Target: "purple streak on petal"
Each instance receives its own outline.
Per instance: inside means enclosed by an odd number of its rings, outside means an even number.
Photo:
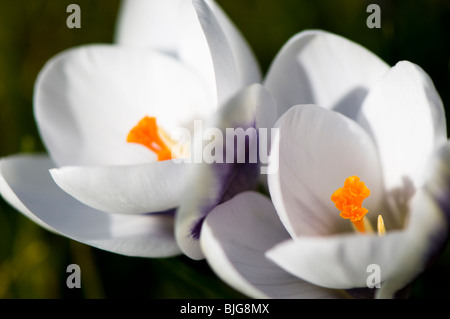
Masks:
[[[170,209],[164,211],[156,212],[151,212],[144,214],[147,215],[165,215],[174,217],[175,215],[175,213],[178,208],[178,207]]]
[[[235,136],[234,145],[234,159],[233,163],[226,163],[226,150],[224,147],[223,155],[223,159],[222,163],[212,163],[212,169],[214,173],[214,177],[219,188],[216,196],[201,208],[202,213],[200,218],[194,223],[191,229],[191,237],[197,240],[199,239],[202,226],[204,220],[210,211],[216,206],[229,200],[239,193],[250,190],[257,190],[260,171],[260,166],[259,157],[254,164],[251,159],[249,150],[255,149],[259,155],[258,143],[259,139],[255,129],[256,134],[249,138],[247,135],[245,138],[245,158],[243,163],[238,163],[237,142],[237,138]],[[255,124],[246,127],[238,126],[245,130],[248,128],[255,128]]]
[[[425,257],[431,263],[442,253],[449,238],[450,220],[450,147],[450,143],[446,143],[434,156],[434,160],[430,166],[432,173],[428,181],[425,186],[426,191],[433,197],[440,209],[445,219],[445,227],[431,234],[429,238],[430,244],[430,249]]]

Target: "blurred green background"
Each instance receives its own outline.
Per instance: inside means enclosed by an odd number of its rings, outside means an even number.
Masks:
[[[96,249],[53,234],[41,228],[17,212],[0,199],[0,298],[240,298],[244,297],[217,279],[205,262],[194,262],[184,257],[165,259],[149,259],[125,257]],[[252,47],[264,72],[282,45],[297,32],[313,28],[324,29],[341,35],[357,42],[371,50],[392,65],[401,60],[408,60],[420,65],[432,78],[449,114],[450,96],[450,0],[397,0],[373,1],[351,0],[217,0],[245,36]],[[66,48],[91,43],[111,43],[120,0],[0,0],[0,157],[21,152],[37,152],[45,150],[37,133],[32,110],[33,85],[39,71],[48,59]],[[450,292],[450,253],[449,248],[418,280],[412,288],[412,298],[449,298]],[[82,14],[82,29],[68,29],[66,25],[66,7],[72,3],[80,4]],[[66,285],[66,267],[73,263],[80,265],[82,272],[82,289],[68,289]],[[382,29],[366,28],[367,7],[371,2],[381,6]]]

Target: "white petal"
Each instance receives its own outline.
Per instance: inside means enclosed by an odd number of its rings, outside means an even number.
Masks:
[[[339,217],[339,212],[331,200],[331,196],[337,189],[342,187],[347,177],[358,175],[371,191],[371,195],[364,201],[363,206],[373,212],[366,215],[369,219],[373,220],[377,217],[383,195],[381,175],[376,149],[370,137],[357,123],[336,112],[310,105],[294,106],[282,116],[277,123],[279,130],[273,141],[269,166],[268,182],[272,199],[282,221],[290,233],[294,237],[301,235],[328,235],[344,231],[350,231],[350,222]]]
[[[427,165],[425,177],[426,183],[424,187],[440,206],[441,210],[450,223],[450,151],[450,141],[446,141],[448,142],[435,153]]]
[[[427,165],[426,183],[423,189],[419,190],[408,205],[410,211],[409,216],[408,231],[411,248],[404,251],[412,261],[410,267],[401,268],[393,279],[383,286],[378,295],[382,298],[390,297],[398,289],[408,283],[413,276],[428,266],[430,262],[438,257],[443,251],[448,239],[450,220],[450,169],[449,165],[450,161],[450,143],[447,142],[433,157]]]
[[[302,237],[279,244],[268,252],[267,256],[278,265],[290,273],[310,282],[325,287],[343,289],[362,287],[367,287],[368,279],[373,283],[369,277],[373,271],[372,265],[378,268],[381,281],[381,286],[376,293],[377,298],[393,298],[396,292],[403,288],[425,269],[436,253],[436,249],[442,248],[448,229],[444,216],[430,196],[425,191],[418,191],[411,202],[410,221],[405,230],[401,231],[387,231],[386,235],[381,237],[374,235],[356,235],[321,237]]]
[[[260,79],[258,67],[249,49],[246,45],[244,41],[230,23],[226,23],[226,19],[224,15],[220,14],[216,17],[215,13],[207,3],[203,0],[192,0],[208,43],[214,67],[214,71],[217,88],[218,102],[222,104],[234,95],[240,89],[255,82],[259,82]]]
[[[57,169],[52,169],[50,172],[56,184],[68,193],[83,203],[96,209],[111,213],[125,214],[159,212],[175,208],[180,205],[182,193],[185,187],[184,180],[186,168],[184,163],[175,163],[171,160],[147,164],[128,166],[86,167],[64,167]]]
[[[359,45],[342,37],[323,31],[312,30],[302,32],[289,40],[277,55],[270,68],[265,80],[265,85],[274,96],[278,104],[279,117],[290,107],[299,104],[315,104],[330,109],[334,109],[354,119],[358,113],[362,101],[373,83],[389,70],[389,66],[371,52]]]
[[[267,253],[268,258],[293,275],[320,286],[338,289],[346,289],[367,287],[367,280],[370,274],[368,267],[374,264],[380,267],[381,282],[392,276],[400,265],[398,258],[404,250],[406,237],[400,232],[391,232],[383,237],[364,235],[355,235],[320,237],[304,237],[289,240],[276,246]]]
[[[445,118],[442,102],[430,78],[420,67],[409,62],[400,62],[395,66],[372,89],[364,102],[359,122],[372,134],[376,142],[380,157],[385,183],[388,190],[403,187],[405,177],[410,180],[416,187],[420,187],[423,181],[424,166],[437,148],[443,145],[447,137]]]
[[[377,294],[377,298],[389,298],[393,296],[395,292],[404,287],[429,266],[432,261],[441,253],[445,247],[448,237],[449,230],[448,207],[442,206],[438,199],[429,193],[429,189],[420,189],[414,196],[409,205],[409,221],[406,228],[406,234],[402,240],[404,246],[393,252],[391,263],[396,267]],[[448,198],[448,188],[446,188],[447,192]]]
[[[226,53],[215,49],[215,45],[206,38],[201,25],[191,1],[175,0],[128,0],[123,2],[120,14],[116,38],[117,44],[134,47],[147,47],[156,49],[169,54],[197,70],[212,86],[214,93],[216,89],[215,82],[216,77],[213,64],[213,60],[221,59]],[[237,68],[236,70],[241,86],[248,85],[255,82],[259,82],[261,77],[259,67],[249,47],[238,30],[218,5],[213,1],[208,0],[199,6],[208,6],[208,14],[214,22],[214,26],[217,30],[206,31],[210,36],[212,32],[219,32],[229,47],[230,52]]]
[[[270,200],[258,193],[246,192],[238,195],[231,200],[216,207],[207,217],[201,233],[201,244],[208,262],[216,273],[226,282],[239,291],[253,298],[336,298],[343,297],[340,292],[321,288],[310,284],[292,276],[266,259],[264,255],[267,250],[276,244],[290,237],[281,223]]]
[[[259,83],[261,80],[261,74],[258,63],[251,49],[242,35],[237,28],[220,7],[213,1],[205,0],[209,5],[225,34],[232,51],[237,68],[238,75],[241,86],[246,86],[255,83]]]
[[[190,67],[197,72],[204,78],[209,90],[216,96],[216,89],[214,71],[211,54],[203,31],[191,1],[183,0],[125,0],[122,4],[118,21],[118,26],[116,32],[116,41],[119,45],[136,48],[152,48],[169,55]]]
[[[23,213],[45,227],[70,238],[95,247],[117,253],[126,255],[148,257],[166,257],[176,255],[180,253],[173,236],[173,217],[166,215],[135,215],[129,216],[108,214],[88,207],[77,201],[60,189],[53,181],[48,171],[55,165],[45,156],[31,156],[20,155],[3,158],[0,163],[0,169],[2,180],[0,191],[3,197]]]
[[[257,188],[260,170],[257,151],[257,132],[254,126],[267,125],[268,119],[260,114],[265,110],[269,115],[274,110],[275,104],[270,94],[261,85],[255,84],[241,91],[226,104],[220,108],[207,124],[204,130],[215,129],[217,140],[221,142],[219,149],[223,151],[223,156],[210,158],[208,152],[203,152],[212,141],[207,137],[197,145],[198,138],[203,139],[203,136],[196,136],[192,153],[203,155],[198,162],[194,157],[191,161],[195,164],[190,164],[187,180],[188,187],[176,216],[176,235],[180,246],[184,253],[194,259],[202,259],[203,255],[200,248],[198,238],[202,222],[205,217],[214,206],[242,191]],[[235,128],[240,128],[242,133],[250,137],[248,145],[238,145],[234,138]],[[237,149],[245,150],[245,154],[252,154],[256,157],[248,156],[241,164],[237,160]],[[232,152],[236,155],[228,162],[225,155]],[[231,134],[227,134],[226,129],[231,129]]]
[[[22,202],[20,198],[18,198],[14,191],[5,179],[4,174],[5,160],[12,160],[8,158],[2,158],[0,161],[0,193],[1,197],[13,207],[37,224],[46,229],[52,232],[58,233],[58,231],[54,229],[33,214]],[[46,156],[35,155],[36,161],[41,161],[46,159]]]
[[[183,31],[180,27],[180,18],[185,13],[187,6],[183,4],[188,1],[178,0],[167,0],[163,1],[157,0],[123,0],[120,7],[115,38],[115,42],[120,45],[125,46],[157,49],[165,52],[177,54],[180,37],[180,31]],[[196,21],[192,19],[192,24]]]
[[[110,46],[99,45],[73,49],[60,54],[48,62],[39,75],[36,84],[34,101],[36,117],[41,134],[53,160],[60,166],[73,165],[108,165],[146,163],[155,160],[155,155],[143,146],[127,143],[126,139],[130,130],[146,115],[157,117],[158,124],[170,133],[176,128],[185,126],[192,120],[205,117],[215,110],[214,100],[203,84],[202,80],[190,69],[182,65],[177,61],[155,52],[147,50],[134,50]]]
[[[200,22],[204,31],[209,46],[214,67],[214,73],[215,77],[218,100],[220,104],[227,100],[234,94],[239,87],[239,80],[236,66],[231,49],[223,30],[220,25],[209,6],[203,1],[193,1]]]

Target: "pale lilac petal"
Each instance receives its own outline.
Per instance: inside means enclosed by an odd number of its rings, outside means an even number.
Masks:
[[[358,175],[370,190],[372,194],[364,201],[363,206],[370,210],[366,216],[372,221],[377,218],[384,194],[382,186],[381,173],[376,149],[370,137],[357,123],[336,112],[327,110],[313,105],[301,105],[293,107],[280,118],[276,125],[279,129],[273,141],[269,166],[269,171],[274,172],[268,175],[269,187],[272,199],[283,223],[293,237],[304,235],[329,235],[341,232],[351,231],[351,223],[338,216],[339,212],[331,200],[331,196],[337,189],[342,187],[347,177]]]
[[[248,190],[253,190],[257,187],[260,176],[260,164],[258,160],[258,133],[256,126],[268,124],[261,114],[262,110],[274,110],[275,105],[271,95],[261,85],[255,84],[243,90],[227,103],[219,109],[217,113],[205,127],[205,133],[212,129],[220,144],[215,144],[203,134],[204,141],[197,144],[198,139],[194,140],[193,153],[201,155],[199,161],[196,156],[192,156],[188,176],[187,189],[176,216],[176,235],[180,246],[184,253],[194,259],[204,258],[198,242],[203,221],[210,210],[218,204],[232,198],[237,193]],[[216,145],[215,152],[210,149],[211,144]],[[235,134],[243,138],[234,140]],[[232,132],[227,134],[227,128]]]
[[[227,283],[242,293],[254,298],[343,298],[342,291],[326,289],[308,283],[289,274],[265,258],[265,252],[276,244],[290,237],[281,223],[273,206],[269,199],[257,193],[245,192],[218,206],[206,217],[201,236],[201,245],[208,262],[216,273]]]
[[[155,160],[155,154],[143,146],[125,142],[129,132],[144,116],[155,116],[159,125],[170,134],[177,128],[187,125],[193,120],[205,117],[212,113],[216,107],[211,92],[205,89],[204,82],[190,69],[182,65],[177,61],[150,50],[135,50],[109,46],[94,45],[69,50],[60,54],[49,61],[40,73],[36,83],[34,100],[36,118],[39,129],[50,155],[58,166],[73,165],[109,165],[147,163]]]
[[[55,166],[47,156],[34,156],[19,155],[3,158],[0,163],[1,181],[1,195],[18,210],[45,227],[71,239],[102,249],[125,255],[148,257],[165,257],[178,255],[180,251],[175,241],[173,231],[173,216],[169,214],[153,215],[113,215],[96,210],[84,205],[67,194],[56,185],[50,175],[49,170]]]
[[[90,167],[82,166],[53,169],[50,172],[54,180],[59,187],[86,205],[108,213],[129,214],[159,212],[175,208],[180,205],[182,194],[185,187],[185,179],[186,165],[169,160],[155,163],[127,166],[112,166]]]
[[[337,35],[318,30],[309,30],[300,33],[289,40],[274,59],[265,80],[265,85],[274,96],[278,104],[279,117],[292,106],[299,104],[315,104],[328,109],[334,109],[355,120],[362,102],[372,84],[389,70],[389,66],[374,54],[358,44]]]
[[[403,187],[406,179],[416,188],[422,185],[424,172],[427,163],[436,149],[444,144],[447,136],[445,118],[442,102],[430,78],[419,66],[406,61],[400,62],[387,73],[372,89],[364,102],[359,122],[372,134],[377,146],[383,171],[384,180],[387,189],[392,190]]]

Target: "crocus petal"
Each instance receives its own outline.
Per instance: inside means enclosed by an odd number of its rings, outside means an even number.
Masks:
[[[415,260],[414,267],[410,267],[404,265],[397,270],[397,274],[385,285],[383,285],[378,294],[378,297],[385,298],[392,296],[398,289],[410,281],[413,276],[417,274],[422,270],[442,252],[447,242],[450,222],[450,169],[449,165],[450,161],[450,143],[447,142],[444,146],[439,149],[427,165],[424,188],[419,190],[409,205],[410,209],[410,222],[408,226],[409,240],[409,245],[412,249],[404,250],[408,255],[409,260]]]
[[[128,49],[109,46],[94,45],[70,50],[60,54],[48,62],[39,75],[36,84],[34,101],[36,119],[43,139],[52,158],[58,166],[73,165],[109,165],[147,163],[155,160],[155,155],[143,146],[125,142],[129,132],[145,115],[157,117],[158,124],[170,134],[172,130],[185,125],[196,118],[201,118],[213,112],[215,107],[214,100],[205,89],[201,78],[177,61],[153,51]]]
[[[398,264],[397,257],[405,246],[405,236],[398,232],[392,232],[383,237],[364,235],[354,235],[319,237],[308,237],[304,236],[296,239],[291,239],[280,244],[269,250],[267,254],[268,258],[293,275],[320,286],[338,289],[346,289],[367,287],[368,266],[375,264],[380,266],[381,281],[383,281],[395,272],[395,268]]]
[[[289,274],[265,258],[265,252],[276,244],[290,237],[281,223],[270,200],[262,195],[254,192],[243,192],[232,199],[216,207],[206,218],[201,237],[201,245],[208,262],[216,273],[226,282],[239,291],[251,297],[258,298],[343,298],[341,292],[322,288],[312,285]]]
[[[418,66],[406,61],[400,62],[387,73],[372,89],[364,102],[359,121],[372,135],[377,145],[383,170],[383,175],[387,190],[404,187],[405,177],[410,180],[416,188],[421,186],[423,179],[424,167],[436,149],[444,144],[447,135],[444,111],[441,100],[429,76]]]
[[[189,1],[177,0],[167,0],[163,1],[155,0],[123,0],[120,7],[115,38],[115,42],[122,46],[126,46],[142,48],[151,48],[171,53],[175,56],[177,55],[180,38],[180,34],[183,30],[180,26],[181,15],[186,14],[187,5],[183,5]],[[191,23],[196,23],[193,18]],[[186,18],[185,22],[189,21]]]
[[[389,66],[372,53],[363,47],[347,39],[324,31],[312,30],[302,32],[290,39],[280,51],[271,66],[265,80],[265,85],[273,95],[278,104],[279,117],[292,105],[303,104],[315,104],[330,109],[334,109],[354,119],[358,113],[360,105],[372,84],[389,70]]]
[[[180,205],[182,192],[184,188],[184,175],[186,168],[183,163],[177,163],[170,160],[153,163],[129,166],[75,167],[64,167],[50,171],[55,183],[65,191],[83,203],[96,209],[111,213],[125,214],[159,212],[175,208]]]
[[[440,204],[429,190],[425,188],[417,191],[413,198],[410,200],[409,222],[406,229],[404,238],[402,238],[403,246],[393,252],[391,258],[391,262],[394,268],[386,282],[377,293],[378,298],[392,298],[398,290],[404,287],[429,266],[439,253],[444,249],[446,241],[448,237],[449,226],[448,213]]]
[[[163,1],[155,0],[125,0],[122,4],[119,16],[116,33],[116,43],[122,46],[137,48],[149,48],[154,49],[169,55],[195,70],[204,78],[209,90],[215,95],[216,89],[214,71],[211,54],[202,29],[191,1],[181,0],[167,0]]]
[[[232,71],[228,69],[214,69],[222,64],[216,60],[231,59],[229,64],[234,66],[233,75],[236,75],[241,86],[245,86],[255,82],[259,82],[261,77],[259,67],[250,48],[241,34],[224,12],[214,1],[199,1],[196,5],[197,10],[201,7],[208,12],[198,17],[191,1],[175,0],[167,0],[163,1],[155,0],[125,0],[122,5],[116,37],[116,42],[120,45],[135,47],[144,47],[153,48],[169,54],[197,70],[209,83],[214,85],[213,89],[216,90],[215,81],[218,73]],[[221,92],[228,88],[220,88]],[[202,26],[206,28],[205,35]],[[220,35],[220,39],[213,38]]]
[[[354,235],[322,237],[300,237],[289,240],[276,246],[267,253],[268,258],[290,273],[310,282],[324,287],[344,289],[367,287],[368,278],[371,273],[369,266],[376,265],[380,271],[381,287],[376,293],[377,298],[393,298],[396,292],[403,288],[425,269],[430,261],[437,246],[442,247],[442,236],[448,228],[443,215],[436,203],[425,191],[421,190],[414,197],[411,202],[410,220],[406,228],[401,231],[388,231],[385,236],[380,237],[375,235]]]
[[[113,215],[96,210],[82,204],[60,189],[54,182],[50,175],[48,170],[55,166],[47,156],[31,156],[20,155],[3,158],[0,163],[1,187],[1,194],[6,200],[23,213],[46,227],[60,234],[89,245],[113,252],[126,255],[148,257],[165,257],[177,255],[180,251],[176,244],[173,234],[173,218],[170,214],[154,215]]]
[[[220,6],[219,6],[213,1],[204,0],[209,5],[228,40],[237,68],[240,86],[246,86],[255,83],[261,82],[261,72],[257,61],[250,47],[242,35],[232,21],[227,16]]]
[[[448,142],[435,153],[427,166],[427,171],[425,175],[426,183],[424,187],[433,197],[440,207],[447,220],[447,224],[450,224],[450,141],[446,141]]]
[[[220,15],[220,18],[216,17],[213,11],[206,1],[202,0],[192,0],[208,43],[213,63],[217,88],[218,102],[221,104],[231,98],[239,89],[256,82],[260,81],[259,70],[250,50],[246,45],[243,39],[241,39],[238,32],[232,27],[231,23],[225,23],[224,15]],[[234,31],[227,37],[226,32],[230,30]]]
[[[268,175],[268,182],[272,199],[282,221],[291,235],[295,237],[301,235],[327,235],[350,230],[350,222],[339,217],[339,213],[331,199],[331,195],[344,184],[345,179],[357,174],[371,191],[371,195],[362,203],[369,211],[374,210],[376,214],[367,214],[368,219],[376,218],[383,194],[381,175],[375,147],[370,137],[358,124],[339,113],[311,105],[302,105],[293,107],[280,118],[276,125],[279,129],[275,136],[272,146],[269,170],[274,173]]]
[[[199,145],[195,140],[193,153],[203,155],[199,162],[193,159],[190,165],[186,192],[176,216],[176,236],[180,246],[185,254],[194,259],[204,258],[198,241],[203,221],[210,210],[218,204],[231,198],[239,192],[255,189],[259,181],[260,166],[257,157],[253,157],[257,149],[258,138],[256,128],[259,124],[264,125],[271,122],[261,114],[274,114],[275,104],[270,94],[261,85],[255,84],[241,91],[225,105],[221,107],[205,128],[205,132],[211,129],[217,138],[217,148],[214,153],[216,157],[209,158],[208,145],[213,144],[208,136],[196,136],[201,139]],[[234,138],[235,134],[240,134],[234,129],[240,129],[243,137],[248,136],[247,142],[243,145],[238,145]],[[237,157],[238,151],[245,151],[246,156],[239,162]],[[230,161],[227,157],[232,151],[234,155]],[[227,133],[227,129],[231,129],[231,134]],[[221,150],[223,155],[217,155]]]

